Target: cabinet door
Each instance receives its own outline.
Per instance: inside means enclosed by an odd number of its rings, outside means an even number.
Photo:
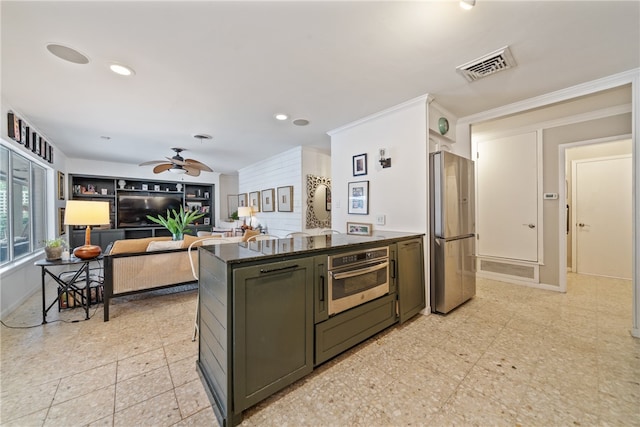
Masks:
[[[234,411],[239,412],[253,405],[311,372],[313,368],[313,278],[314,263],[311,257],[236,269],[233,276],[234,314],[234,368]]]
[[[318,323],[327,319],[328,319],[328,303],[327,298],[328,294],[327,269],[327,264],[328,258],[326,255],[316,256],[315,258],[314,289],[314,323]]]
[[[397,243],[397,280],[400,324],[404,322],[422,310],[426,305],[425,294],[424,263],[423,244],[422,239],[415,239]]]

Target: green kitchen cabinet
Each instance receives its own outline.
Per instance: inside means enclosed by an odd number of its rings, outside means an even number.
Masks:
[[[235,310],[233,315],[234,333],[234,397],[235,411],[246,409],[308,374],[313,370],[313,295],[314,283],[313,278],[314,266],[313,259],[309,257],[245,267],[235,269],[233,273],[233,298],[235,302]]]
[[[398,288],[399,320],[402,323],[409,319],[426,307],[425,287],[424,256],[423,242],[422,238],[407,240],[396,243],[395,280]]]

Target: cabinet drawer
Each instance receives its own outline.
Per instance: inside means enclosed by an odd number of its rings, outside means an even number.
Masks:
[[[392,325],[396,322],[395,302],[396,294],[390,294],[339,314],[315,326],[315,366],[324,362]]]

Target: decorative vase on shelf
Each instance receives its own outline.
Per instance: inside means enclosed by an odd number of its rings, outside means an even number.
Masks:
[[[121,180],[118,181],[118,184],[120,189],[124,189],[126,184],[126,181],[121,179]]]

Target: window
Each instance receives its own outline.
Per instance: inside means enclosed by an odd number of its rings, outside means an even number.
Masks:
[[[0,265],[27,255],[43,247],[43,242],[47,237],[46,222],[46,169],[4,146],[0,146]]]

